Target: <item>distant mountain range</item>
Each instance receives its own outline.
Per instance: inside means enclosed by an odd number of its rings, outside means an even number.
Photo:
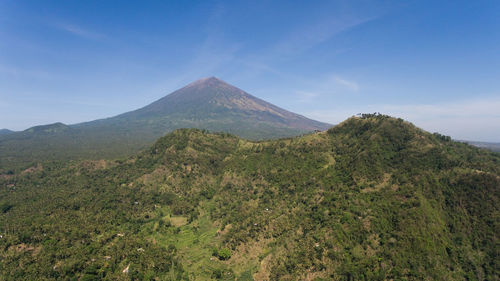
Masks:
[[[6,135],[12,133],[13,133],[13,131],[6,129],[0,129],[0,136],[2,135]]]
[[[159,137],[178,128],[197,128],[212,131],[231,133],[250,140],[258,140],[294,136],[318,130],[325,130],[333,125],[312,120],[300,115],[290,112],[253,96],[240,89],[214,77],[198,80],[142,108],[113,117],[72,125],[58,123],[33,127],[22,132],[0,131],[0,167],[13,164],[20,164],[32,161],[58,159],[107,158],[120,157],[132,154],[150,145]]]
[[[481,148],[487,149],[496,152],[500,152],[500,143],[485,142],[473,141],[462,141],[474,146]]]

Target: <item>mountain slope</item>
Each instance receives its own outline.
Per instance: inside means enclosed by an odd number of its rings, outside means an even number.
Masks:
[[[13,133],[13,131],[6,129],[0,129],[0,135],[4,135],[8,134]]]
[[[107,127],[111,129],[125,125],[140,128],[147,127],[164,133],[179,128],[199,128],[214,131],[221,131],[235,134],[248,139],[259,139],[284,137],[317,130],[327,130],[331,125],[315,121],[285,110],[252,96],[244,91],[213,77],[198,80],[143,108],[106,119],[80,124],[76,127],[83,128]]]
[[[326,130],[331,125],[312,120],[285,110],[257,98],[216,78],[212,77],[196,81],[143,108],[113,117],[69,126],[59,123],[31,128],[23,132],[0,136],[0,154],[4,155],[0,161],[0,168],[15,164],[38,159],[88,159],[120,157],[134,153],[150,145],[159,137],[177,128],[197,128],[230,133],[249,139],[264,139],[294,136],[317,130]]]
[[[171,114],[181,119],[194,119],[201,122],[206,122],[206,119],[211,120],[215,120],[231,118],[233,122],[237,120],[240,122],[246,121],[250,124],[252,122],[261,122],[270,126],[280,128],[280,127],[306,131],[321,130],[325,130],[331,125],[311,120],[300,115],[287,111],[255,97],[229,84],[214,77],[210,77],[196,81],[181,89],[147,106],[136,111],[119,116],[119,118],[132,118],[136,117],[149,119],[150,116]],[[247,138],[252,137],[254,133],[246,133],[242,130],[243,137]],[[233,130],[237,130],[236,126]]]
[[[259,142],[247,141],[228,134],[211,134],[195,129],[177,130],[158,140],[153,146],[134,157],[121,161],[87,161],[65,165],[49,164],[34,167],[22,173],[0,176],[0,235],[0,256],[3,262],[0,272],[5,280],[73,278],[111,280],[128,279],[122,270],[130,265],[130,278],[143,279],[209,280],[499,280],[498,248],[500,172],[500,155],[452,141],[441,135],[427,133],[402,120],[384,116],[366,115],[361,118],[351,118],[328,131],[294,138]],[[168,263],[156,264],[165,258]]]

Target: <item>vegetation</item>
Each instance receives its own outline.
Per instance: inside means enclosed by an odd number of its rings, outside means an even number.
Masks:
[[[224,248],[220,249],[214,248],[213,253],[212,255],[217,257],[221,260],[228,260],[231,256],[231,250],[227,248]]]
[[[282,109],[250,95],[239,89],[215,78],[208,78],[190,84],[145,107],[113,117],[69,126],[61,123],[33,127],[22,132],[0,131],[0,169],[15,168],[20,169],[42,160],[111,159],[129,157],[150,146],[160,137],[178,128],[196,128],[205,129],[215,132],[228,132],[248,139],[257,140],[295,136],[318,130],[327,130],[331,125],[309,119]]]
[[[346,280],[499,280],[498,240],[499,220],[500,155],[454,141],[440,135],[427,133],[402,120],[378,114],[352,118],[329,130],[300,137],[253,143],[228,134],[212,134],[196,129],[176,130],[136,156],[118,161],[43,162],[23,171],[4,171],[0,178],[0,280]]]

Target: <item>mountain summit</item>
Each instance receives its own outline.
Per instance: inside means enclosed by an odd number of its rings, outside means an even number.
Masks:
[[[240,89],[214,77],[197,80],[149,105],[138,110],[117,116],[116,120],[124,119],[131,120],[162,120],[157,125],[164,128],[168,131],[179,128],[201,128],[216,131],[223,131],[235,134],[250,139],[261,139],[290,136],[314,130],[327,130],[331,125],[312,120],[305,117],[288,111],[255,97]],[[166,121],[164,117],[169,117]]]
[[[286,111],[253,96],[236,87],[229,84],[215,77],[209,77],[195,81],[155,102],[137,111],[142,113],[157,112],[165,113],[175,111],[182,111],[181,107],[188,107],[191,109],[213,109],[213,107],[221,107],[229,109],[237,109],[242,111],[269,112],[273,114],[281,116]],[[291,116],[296,114],[287,114]]]
[[[303,116],[290,112],[251,95],[246,92],[215,77],[210,77],[195,81],[142,108],[113,117],[68,126],[58,123],[52,125],[38,126],[24,131],[0,136],[0,154],[5,155],[4,159],[0,159],[0,167],[5,163],[22,159],[33,161],[39,159],[60,159],[118,157],[129,155],[152,144],[156,139],[176,129],[183,128],[197,128],[212,131],[231,133],[250,140],[259,140],[294,136],[317,130],[327,130],[331,125],[309,119]]]

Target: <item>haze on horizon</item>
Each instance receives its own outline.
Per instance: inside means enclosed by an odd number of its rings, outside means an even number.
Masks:
[[[212,1],[183,2],[159,1],[124,2],[118,1],[7,1],[0,3],[0,128],[22,130],[32,126],[57,122],[70,124],[112,116],[144,106],[201,77],[215,76],[275,105],[320,121],[336,124],[357,113],[378,112],[403,118],[431,132],[439,132],[457,139],[496,142],[500,141],[500,1],[320,1],[301,3],[286,1],[260,1],[256,3]]]

